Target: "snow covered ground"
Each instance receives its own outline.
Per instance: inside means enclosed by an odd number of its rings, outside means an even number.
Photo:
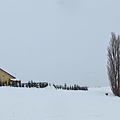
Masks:
[[[31,89],[27,88],[17,88],[1,87],[0,90],[0,99],[1,97],[0,104],[0,120],[119,120],[120,116],[120,98],[113,95],[109,87],[101,87],[91,88],[90,87],[88,91],[73,91],[55,90],[54,88],[50,87],[44,89],[40,89],[32,88]],[[107,96],[105,95],[106,91],[109,95]]]

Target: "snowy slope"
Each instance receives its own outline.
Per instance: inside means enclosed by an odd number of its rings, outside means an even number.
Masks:
[[[81,120],[79,119],[88,120],[118,120],[120,117],[119,110],[120,112],[120,98],[113,96],[109,88],[89,88],[89,91],[70,91],[56,90],[52,88],[40,89],[14,88],[10,88],[2,87],[4,88],[0,88],[0,94],[1,98],[0,103],[0,120],[51,120]],[[109,94],[107,97],[105,94],[107,91]]]

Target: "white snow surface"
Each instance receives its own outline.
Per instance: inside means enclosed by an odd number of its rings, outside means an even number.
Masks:
[[[0,105],[0,120],[119,120],[120,116],[120,98],[113,95],[109,87],[101,87],[91,88],[90,87],[88,91],[74,91],[56,90],[52,87],[48,87],[44,89],[28,88],[19,88],[1,87],[0,90],[0,98],[1,96]],[[105,95],[105,93],[108,93],[108,96]]]

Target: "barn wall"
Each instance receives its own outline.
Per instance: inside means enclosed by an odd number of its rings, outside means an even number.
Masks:
[[[0,71],[0,82],[7,82],[8,85],[8,83],[10,78],[14,78],[12,75],[8,74],[5,72],[1,70]]]

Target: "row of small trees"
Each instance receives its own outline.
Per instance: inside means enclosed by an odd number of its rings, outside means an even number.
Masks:
[[[39,88],[43,88],[48,86],[48,83],[46,82],[37,82],[29,81],[26,85],[26,87],[30,87],[28,88],[34,87]]]
[[[67,86],[66,83],[63,85],[57,85],[53,84],[53,85],[55,88],[56,89],[69,90],[85,90],[85,91],[89,89],[86,87],[80,87],[80,86],[75,84],[71,86]]]
[[[48,82],[37,82],[29,81],[26,83],[21,83],[21,81],[13,81],[6,83],[8,82],[1,82],[0,80],[0,86],[6,86],[15,87],[19,87],[34,88],[44,88],[48,86],[49,85]],[[75,84],[71,86],[67,86],[66,83],[63,85],[57,85],[53,84],[53,85],[55,89],[70,90],[88,90],[88,88],[86,87],[80,87],[80,86]]]
[[[43,88],[48,86],[48,83],[46,82],[36,82],[30,81],[26,83],[21,83],[21,81],[13,81],[6,83],[8,82],[1,82],[0,80],[0,86],[4,86],[17,87],[22,87],[33,88],[31,87],[38,88]]]
[[[6,86],[15,87],[19,87],[21,85],[21,81],[19,81],[7,82],[6,81],[2,82],[0,80],[0,86]]]

